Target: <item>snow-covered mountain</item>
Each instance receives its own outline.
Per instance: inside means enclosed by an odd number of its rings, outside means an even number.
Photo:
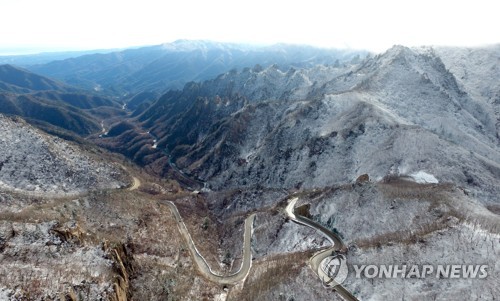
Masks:
[[[394,46],[382,55],[323,64],[321,59],[306,60],[304,65],[250,64],[218,75],[209,80],[187,83],[182,90],[171,90],[157,98],[158,92],[136,94],[127,105],[105,112],[105,106],[79,107],[101,118],[101,133],[76,139],[80,144],[65,141],[35,128],[16,117],[0,116],[0,300],[342,300],[336,292],[328,290],[310,267],[311,256],[331,244],[321,233],[330,231],[343,240],[350,274],[342,285],[360,300],[495,300],[498,295],[500,245],[500,112],[499,89],[500,47],[465,49]],[[454,279],[440,277],[383,279],[356,278],[351,265],[489,265],[487,279]],[[137,66],[145,64],[139,51],[84,58],[73,68],[86,72],[95,67],[100,80],[111,74],[129,74],[130,64],[108,66],[137,55]],[[153,58],[156,50],[182,54],[191,51],[213,63],[211,51],[231,59],[232,50],[225,44],[180,42],[148,50]],[[227,275],[237,272],[245,252],[241,246],[248,246],[252,257],[248,275],[235,285],[202,276],[205,270],[193,256],[202,256],[213,271]],[[181,70],[186,66],[183,54],[175,70],[159,61],[146,69],[157,70],[143,78],[133,73],[138,88],[158,84],[148,80],[160,80],[156,71]],[[285,209],[290,198],[296,201],[295,215],[302,215],[323,226],[325,230],[318,230],[293,222]],[[31,92],[24,96],[62,100],[48,90]],[[93,143],[121,153],[142,167],[132,165],[125,157],[114,156],[89,144]],[[21,103],[9,97],[9,109]],[[247,228],[248,216],[254,216],[253,228]],[[56,68],[59,63],[49,66],[62,75],[67,70]],[[287,58],[291,52],[274,49]],[[250,244],[244,234],[251,229]],[[197,255],[188,247],[194,242]]]
[[[483,83],[490,82],[497,86],[496,77],[491,77],[498,64],[491,63],[490,72],[482,73],[477,64],[459,65],[453,63],[454,49],[435,50],[427,48],[410,48],[396,46],[382,54],[368,58],[357,64],[282,71],[275,66],[247,68],[239,72],[229,72],[209,81],[188,84],[182,91],[173,91],[166,94],[138,117],[139,122],[159,138],[158,147],[168,149],[178,167],[197,178],[207,181],[213,189],[260,186],[281,188],[300,187],[304,188],[321,187],[353,180],[359,175],[366,173],[378,180],[394,175],[430,174],[440,182],[450,182],[473,191],[485,201],[494,201],[500,186],[500,165],[498,101],[494,96],[495,88]],[[495,47],[482,51],[485,60],[494,61],[499,55]],[[456,68],[473,75],[474,81],[457,80]],[[157,160],[160,151],[149,149],[146,162]],[[473,83],[481,83],[492,90],[488,91]],[[483,95],[493,95],[487,99]]]

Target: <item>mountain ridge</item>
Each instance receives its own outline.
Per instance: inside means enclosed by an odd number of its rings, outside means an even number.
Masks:
[[[101,130],[100,119],[106,115],[106,111],[115,111],[120,107],[118,103],[111,99],[88,92],[31,72],[25,69],[9,65],[0,65],[0,113],[16,115],[32,119],[37,119],[85,136]],[[91,110],[101,108],[99,114]]]
[[[28,93],[33,91],[56,90],[68,92],[77,90],[59,82],[53,80],[36,74],[22,68],[7,64],[3,65],[0,65],[0,89],[8,92],[23,93]]]
[[[341,286],[357,299],[396,300],[400,299],[493,300],[499,295],[497,267],[500,247],[500,138],[498,134],[500,49],[493,48],[476,50],[395,47],[382,54],[319,65],[306,58],[301,66],[274,63],[229,69],[207,80],[192,81],[167,92],[125,92],[124,87],[118,87],[112,99],[91,93],[80,97],[78,93],[50,90],[0,93],[0,110],[13,110],[15,114],[35,114],[28,125],[22,118],[0,116],[0,271],[0,299],[182,300],[186,299],[249,300],[338,300],[342,297],[325,286],[323,274],[310,266],[311,256],[331,244],[320,233],[340,238],[348,265],[417,265],[448,266],[478,263],[488,267],[487,279],[456,279],[452,276],[383,279],[349,274]],[[191,61],[185,51],[195,48],[193,71],[203,56],[226,57],[229,52],[179,41],[179,55],[187,67]],[[200,269],[210,269],[211,274],[232,275],[245,260],[249,275],[234,285],[202,275]],[[61,128],[83,129],[79,136],[41,121],[43,116],[55,116],[68,123]],[[131,66],[118,66],[106,72],[124,72]],[[306,216],[313,228],[295,223]],[[92,143],[124,155],[110,154]],[[113,53],[109,64],[121,60]]]
[[[275,66],[227,72],[210,81],[187,84],[183,90],[167,92],[135,119],[158,138],[157,148],[166,148],[176,165],[187,173],[208,182],[213,189],[260,185],[271,187],[319,187],[352,180],[360,173],[367,173],[379,180],[393,173],[408,174],[424,170],[433,174],[443,181],[451,181],[473,190],[484,198],[495,193],[500,167],[500,155],[493,107],[476,100],[459,86],[454,76],[435,53],[396,46],[384,53],[364,60],[356,64],[336,67],[317,67],[282,71]],[[163,155],[160,150],[148,148],[149,139],[143,139],[143,150],[153,162]],[[432,154],[442,154],[444,149],[462,162],[455,166],[449,156],[437,157]],[[425,141],[424,148],[416,146],[418,140]],[[372,155],[361,154],[368,149],[374,150]],[[132,129],[127,135],[135,136]]]
[[[89,89],[103,90],[103,92],[121,96],[125,93],[136,93],[145,91],[160,92],[174,88],[180,88],[189,81],[205,80],[234,68],[242,68],[254,65],[258,63],[266,66],[276,63],[285,67],[294,65],[301,66],[328,63],[334,64],[338,60],[342,62],[350,60],[359,55],[365,55],[367,52],[316,48],[309,46],[285,45],[281,44],[269,47],[261,47],[206,41],[195,41],[180,40],[172,43],[127,50],[105,54],[86,55],[81,57],[52,62],[47,64],[30,66],[29,69],[35,72],[62,80],[68,83]]]

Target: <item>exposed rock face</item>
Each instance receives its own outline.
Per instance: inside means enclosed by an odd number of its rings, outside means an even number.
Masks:
[[[182,170],[196,178],[207,181],[212,189],[260,186],[271,188],[320,187],[353,181],[360,174],[367,173],[376,181],[390,175],[413,175],[423,171],[438,182],[452,182],[470,189],[479,198],[487,200],[499,193],[500,163],[499,137],[497,132],[499,104],[493,95],[487,102],[477,94],[492,94],[476,85],[458,81],[450,66],[456,61],[429,49],[412,49],[396,46],[383,54],[368,58],[356,65],[341,67],[320,67],[283,72],[275,67],[246,69],[241,72],[229,72],[213,80],[197,84],[187,84],[183,91],[169,92],[139,116],[139,120],[158,137],[158,149],[146,153],[149,162],[133,157],[145,164],[165,164],[172,161]],[[481,73],[474,64],[460,66],[486,81],[491,81],[487,73]],[[160,160],[164,148],[169,150],[172,160]],[[498,57],[496,50],[486,50],[489,56]]]
[[[44,134],[15,119],[0,118],[0,126],[6,129],[0,139],[0,180],[4,182],[0,196],[0,299],[41,299],[179,300],[293,300],[333,300],[339,296],[324,288],[306,263],[315,250],[331,245],[318,231],[289,221],[283,211],[287,198],[298,197],[296,213],[309,217],[340,236],[348,248],[348,264],[435,264],[486,263],[495,271],[500,253],[498,194],[500,190],[497,83],[489,85],[484,82],[496,80],[497,63],[488,66],[488,72],[479,71],[481,59],[499,58],[497,50],[454,52],[450,50],[413,49],[397,46],[387,52],[352,65],[283,71],[275,66],[248,68],[240,72],[232,71],[204,83],[190,83],[181,91],[171,91],[149,106],[139,108],[134,117],[116,124],[102,140],[160,175],[169,170],[203,187],[197,195],[143,180],[139,190],[107,190],[125,185],[113,174],[119,170],[70,144]],[[409,299],[494,299],[499,295],[497,273],[486,279],[355,279],[352,273],[344,285],[360,299],[400,300],[402,292]],[[252,244],[253,260],[250,275],[241,283],[226,289],[199,276],[170,210],[157,200],[174,198],[198,248],[215,270],[226,271],[237,269],[241,245],[241,223],[250,211],[256,214]],[[37,193],[80,192],[93,188],[103,189],[70,198],[38,198]],[[461,64],[456,55],[474,58],[470,64]],[[67,176],[68,171],[76,171],[79,176]],[[37,286],[37,279],[49,279]]]
[[[361,184],[367,182],[371,181],[370,180],[369,175],[367,174],[362,174],[364,175],[360,175],[356,180],[356,184]]]
[[[441,57],[444,64],[455,77],[460,86],[475,99],[483,105],[489,106],[493,110],[496,117],[496,128],[497,138],[500,138],[500,82],[488,79],[500,78],[500,46],[496,45],[483,48],[474,48],[470,49],[466,48],[438,48],[434,51]]]
[[[118,166],[109,164],[98,158],[98,154],[88,154],[79,147],[56,137],[52,137],[32,127],[19,118],[10,118],[0,115],[0,177],[0,189],[12,191],[39,193],[47,193],[55,195],[79,193],[95,189],[119,188],[127,185],[123,170]]]

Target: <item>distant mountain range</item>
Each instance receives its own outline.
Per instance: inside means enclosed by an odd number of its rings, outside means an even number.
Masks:
[[[163,92],[169,89],[182,89],[185,83],[192,81],[199,81],[211,78],[235,68],[253,67],[256,63],[266,67],[272,64],[278,64],[280,68],[287,69],[292,66],[299,67],[311,67],[317,64],[330,64],[341,63],[364,56],[367,52],[315,48],[308,46],[286,45],[282,44],[265,47],[258,47],[206,41],[194,41],[180,40],[173,43],[107,53],[92,54],[50,62],[51,63],[26,66],[29,70],[49,77],[58,79],[75,86],[100,91],[109,95],[121,96],[145,91],[156,92]]]
[[[101,53],[107,53],[117,51],[120,49],[107,49],[97,50],[93,50],[73,51],[61,51],[55,52],[47,51],[36,53],[31,54],[9,55],[0,55],[0,64],[9,64],[23,67],[32,65],[43,64],[58,60],[62,60],[90,54]]]
[[[113,52],[87,54],[83,52],[46,54],[27,56],[0,57],[0,61],[7,61],[22,64],[23,68],[8,64],[0,65],[0,97],[2,106],[0,112],[22,116],[32,120],[37,120],[66,129],[81,135],[87,135],[104,130],[101,121],[110,117],[124,114],[122,103],[127,102],[128,109],[135,110],[134,117],[146,110],[166,89],[180,89],[188,82],[209,79],[232,69],[252,67],[263,68],[272,65],[285,70],[292,66],[296,68],[314,66],[320,64],[340,65],[358,59],[367,52],[354,52],[339,50],[321,49],[307,46],[277,45],[266,47],[259,47],[204,41],[191,41],[181,40],[173,43]],[[61,58],[63,59],[46,63],[41,58]],[[42,64],[28,65],[31,63],[42,62]],[[71,54],[77,56],[67,58]]]
[[[100,96],[30,72],[27,70],[9,65],[0,65],[0,113],[20,116],[62,128],[84,136],[101,131],[100,119],[105,118],[110,111],[117,111],[121,108],[118,103],[108,98]],[[102,108],[97,111],[91,111],[97,107]]]

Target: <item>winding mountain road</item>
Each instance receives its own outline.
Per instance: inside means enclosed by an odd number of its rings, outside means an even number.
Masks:
[[[332,243],[332,247],[314,254],[310,259],[310,265],[313,270],[323,282],[326,278],[327,280],[328,286],[333,288],[344,300],[351,301],[360,301],[340,284],[331,279],[319,269],[321,262],[326,258],[338,252],[345,253],[347,250],[345,245],[339,237],[328,229],[320,224],[303,216],[294,213],[296,203],[299,199],[296,197],[289,200],[289,202],[285,209],[287,216],[293,221],[297,223],[314,229],[322,233]]]
[[[240,269],[235,273],[227,275],[221,275],[214,272],[210,267],[205,259],[200,253],[196,247],[188,230],[175,204],[170,201],[160,202],[170,207],[171,211],[175,218],[179,230],[186,242],[200,273],[208,279],[214,282],[222,284],[233,284],[244,280],[247,276],[250,270],[252,263],[251,240],[253,229],[253,225],[255,217],[255,214],[251,214],[245,221],[244,232],[243,255],[243,260]]]
[[[162,201],[161,204],[167,205],[170,209],[176,221],[179,230],[185,241],[199,271],[204,277],[214,282],[221,284],[233,284],[245,280],[252,266],[251,237],[252,237],[255,214],[252,214],[245,219],[243,249],[243,259],[239,270],[233,274],[223,275],[216,273],[211,269],[206,260],[201,254],[197,248],[175,204],[170,201]],[[335,234],[323,226],[305,217],[295,214],[294,208],[298,198],[292,198],[289,202],[285,210],[289,218],[293,221],[299,224],[310,227],[324,234],[332,243],[332,247],[317,253],[310,259],[310,263],[313,270],[317,273],[320,278],[325,276],[318,274],[318,269],[323,259],[337,252],[345,252],[346,248],[341,239]],[[336,283],[332,283],[333,279],[328,284],[346,300],[351,301],[360,301],[341,285]]]
[[[252,214],[246,218],[244,228],[243,259],[239,270],[233,274],[227,275],[221,275],[216,273],[211,269],[206,260],[201,254],[197,248],[175,204],[169,200],[161,203],[168,206],[175,218],[179,230],[181,234],[186,242],[198,269],[203,276],[212,281],[221,284],[233,284],[244,280],[249,273],[252,263],[251,239],[255,214]],[[327,285],[331,287],[347,301],[360,301],[341,285],[336,282],[323,273],[321,274],[320,264],[326,258],[338,252],[344,253],[348,250],[345,245],[339,237],[328,229],[320,224],[303,216],[295,214],[294,209],[298,198],[292,198],[289,202],[285,209],[286,213],[291,220],[301,225],[309,227],[319,231],[328,238],[332,245],[332,247],[314,254],[310,261],[311,266],[321,279],[328,279]],[[172,169],[182,176],[206,188],[206,183],[187,177],[171,160],[170,155],[166,149],[162,151],[168,156],[168,163]],[[136,189],[136,184],[140,186],[140,181],[134,177],[134,184],[129,190]],[[157,146],[157,137],[148,132],[154,139],[154,143],[153,147]]]

